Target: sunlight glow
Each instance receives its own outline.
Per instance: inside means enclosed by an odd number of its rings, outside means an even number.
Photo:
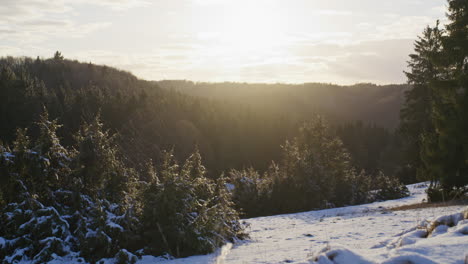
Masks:
[[[64,1],[28,0],[24,1],[1,1],[0,13],[4,19],[0,23],[0,55],[33,56],[47,57],[58,49],[68,58],[110,65],[130,71],[141,78],[154,80],[167,79],[188,79],[196,81],[287,82],[330,82],[344,84],[360,82],[373,82],[377,83],[404,82],[406,78],[402,71],[406,67],[407,55],[412,51],[414,38],[427,26],[437,19],[444,19],[445,0],[416,1],[398,0],[383,2],[372,0],[347,1],[339,0],[320,1],[316,0],[136,0]]]
[[[281,52],[281,47],[288,41],[284,33],[287,28],[287,24],[284,19],[280,19],[284,16],[279,9],[279,6],[271,1],[269,3],[265,1],[236,1],[235,3],[229,4],[224,4],[224,8],[229,11],[219,23],[217,32],[201,33],[202,37],[209,38],[212,45],[208,45],[207,52],[217,51],[220,53],[229,54],[231,58],[236,58],[237,61],[250,61],[255,58],[264,60],[268,54]]]

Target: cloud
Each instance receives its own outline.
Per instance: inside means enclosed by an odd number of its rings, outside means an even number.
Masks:
[[[435,15],[445,14],[445,13],[447,10],[447,6],[446,4],[442,4],[444,5],[435,6],[430,9],[430,12]]]
[[[350,11],[343,10],[329,9],[315,9],[317,10],[312,10],[311,14],[318,15],[330,16],[334,16],[339,15],[337,16],[350,15],[355,15],[357,14]]]
[[[5,54],[0,54],[0,56],[19,56],[24,54],[21,54],[22,50],[20,48],[11,46],[1,45],[0,46],[0,50]]]
[[[126,10],[126,9],[151,5],[151,1],[143,0],[78,0],[73,3],[79,2],[80,3],[84,3],[92,5],[96,5],[110,8],[114,10]]]
[[[37,44],[46,41],[52,37],[81,38],[91,33],[107,27],[111,25],[109,22],[99,22],[79,24],[68,19],[60,20],[48,20],[38,19],[36,20],[30,20],[21,22],[11,26],[5,26],[4,24],[0,24],[0,40],[18,43],[19,44]]]
[[[406,62],[408,58],[408,54],[412,52],[413,43],[413,39],[388,39],[386,40],[365,41],[342,45],[336,44],[326,44],[302,43],[291,50],[291,56],[295,56],[296,60],[303,65],[304,68],[310,68],[307,74],[312,81],[318,81],[335,82],[332,80],[339,80],[346,83],[365,82],[370,81],[380,83],[405,82],[405,77],[402,71],[406,68]]]
[[[99,64],[113,65],[118,68],[130,71],[141,78],[152,80],[171,79],[190,79],[196,81],[225,81],[260,82],[290,82],[294,83],[311,82],[328,82],[346,84],[352,84],[358,82],[393,83],[401,83],[406,81],[403,72],[406,66],[407,56],[412,51],[413,39],[398,39],[392,40],[366,41],[344,45],[329,43],[300,42],[288,52],[265,49],[265,53],[255,56],[239,56],[235,54],[227,54],[221,50],[206,49],[203,45],[178,44],[162,46],[151,51],[146,51],[127,53],[121,53],[108,50],[95,50],[64,54],[67,58],[93,62]]]
[[[29,18],[41,17],[45,14],[63,14],[72,11],[76,5],[87,4],[96,6],[100,6],[113,9],[114,10],[122,10],[136,7],[147,6],[151,4],[151,2],[147,0],[2,0],[0,6],[0,22],[11,21],[20,21]]]
[[[412,52],[412,42],[428,24],[434,24],[436,18],[443,18],[444,8],[442,0],[399,0],[383,3],[372,0],[363,0],[359,7],[355,1],[319,1],[299,0],[287,2],[284,9],[271,3],[276,0],[259,0],[249,14],[244,13],[247,4],[253,1],[207,0],[164,1],[136,0],[0,0],[0,55],[10,55],[51,56],[58,45],[65,47],[62,51],[67,58],[114,66],[118,68],[131,71],[138,76],[147,79],[189,79],[205,81],[290,82],[324,82],[347,83],[370,81],[379,83],[404,82],[405,78],[402,72],[406,66],[407,55]],[[154,13],[154,17],[141,19],[131,12],[133,16],[125,16],[127,9],[147,6],[146,15]],[[249,20],[258,21],[257,13],[267,10],[263,5],[267,3],[276,13],[261,23],[253,24]],[[233,19],[233,31],[226,30],[223,20]],[[74,38],[78,38],[89,45],[76,45]],[[171,10],[175,14],[170,17],[158,16]],[[223,9],[233,13],[232,17],[224,17]],[[136,25],[125,27],[127,19]],[[248,22],[238,25],[239,18],[243,18]],[[304,6],[294,7],[295,3],[304,3]],[[99,31],[106,34],[91,34]],[[112,42],[112,38],[120,40]]]
[[[55,14],[62,14],[71,10],[71,7],[66,5],[65,1],[59,0],[44,1],[36,0],[2,0],[0,7],[0,24],[13,23],[21,22],[21,21],[33,19],[44,16],[46,14],[54,13]]]
[[[112,22],[106,21],[87,21],[77,18],[75,10],[79,6],[84,4],[96,6],[111,10],[123,10],[135,7],[150,5],[150,2],[143,0],[2,0],[0,7],[0,40],[15,43],[20,46],[42,43],[53,37],[58,38],[81,38],[110,26]]]
[[[383,38],[392,39],[415,38],[415,36],[419,35],[427,25],[431,25],[435,24],[435,20],[431,17],[427,16],[402,16],[394,15],[388,17],[390,21],[385,24],[376,27],[376,33],[369,35],[374,35],[376,39],[385,39]]]

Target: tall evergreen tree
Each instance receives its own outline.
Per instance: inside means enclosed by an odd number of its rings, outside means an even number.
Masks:
[[[448,15],[449,22],[444,33],[436,29],[426,29],[423,37],[416,44],[415,48],[416,54],[411,56],[410,66],[411,70],[407,75],[410,84],[414,86],[413,90],[408,93],[406,106],[402,111],[402,131],[406,133],[413,149],[418,150],[412,153],[414,163],[419,165],[418,174],[431,179],[433,183],[429,191],[429,200],[447,199],[448,195],[453,197],[465,192],[468,181],[468,136],[466,132],[468,128],[468,118],[466,114],[468,110],[468,2],[464,0],[448,0]],[[421,140],[413,140],[417,138]]]
[[[423,180],[428,178],[428,171],[426,163],[430,163],[438,157],[429,158],[433,153],[429,154],[422,146],[424,139],[426,144],[430,144],[430,138],[434,137],[433,110],[433,106],[435,98],[434,91],[439,72],[437,65],[437,59],[442,47],[442,37],[443,31],[439,29],[439,23],[434,27],[427,27],[415,43],[414,48],[415,53],[410,55],[410,59],[408,63],[409,71],[405,73],[412,88],[406,92],[405,97],[406,101],[401,111],[401,116],[400,131],[405,141],[406,151],[406,160],[413,175],[407,175],[412,178],[418,175],[418,178]]]
[[[441,184],[444,189],[459,188],[464,188],[468,183],[468,135],[466,132],[468,128],[468,117],[466,113],[468,112],[468,2],[465,0],[450,0],[448,3],[448,17],[450,22],[447,26],[447,35],[443,40],[444,47],[443,54],[445,59],[443,66],[447,67],[448,76],[447,80],[441,84],[440,90],[443,101],[437,105],[438,116],[435,121],[436,129],[439,134],[439,143],[440,149],[446,156],[446,163],[443,167],[444,171],[441,175]]]
[[[430,168],[429,173],[433,175],[446,195],[451,193],[454,188],[464,188],[468,182],[468,137],[465,132],[468,127],[468,119],[466,115],[468,99],[468,58],[468,9],[468,2],[461,0],[448,0],[449,8],[448,13],[449,23],[446,27],[447,32],[442,39],[442,48],[439,59],[435,61],[440,69],[439,78],[435,84],[433,106],[433,114],[432,119],[435,130],[434,134],[425,136],[426,144],[425,148],[428,158],[426,162]]]

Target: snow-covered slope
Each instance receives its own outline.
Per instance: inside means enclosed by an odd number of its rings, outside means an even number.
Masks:
[[[384,263],[390,259],[392,263],[464,263],[468,253],[468,220],[461,221],[453,228],[438,227],[428,238],[421,238],[416,227],[426,224],[441,216],[453,214],[464,210],[464,206],[455,206],[417,209],[401,211],[390,211],[389,208],[422,202],[425,197],[425,190],[427,186],[423,184],[408,185],[412,196],[402,199],[355,206],[292,214],[256,218],[244,220],[250,224],[249,232],[251,236],[250,240],[226,246],[215,254],[172,260],[163,260],[151,257],[145,257],[137,263],[144,264],[151,263],[168,264],[191,263],[189,264],[208,263],[310,263],[321,258],[321,263],[332,263],[326,255],[335,253],[337,262],[342,258],[346,261],[340,263]],[[410,260],[415,262],[404,262]]]

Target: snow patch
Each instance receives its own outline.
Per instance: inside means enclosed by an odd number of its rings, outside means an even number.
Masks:
[[[319,264],[347,264],[351,263],[362,264],[373,264],[373,262],[367,259],[344,247],[338,246],[334,247],[331,249],[329,245],[320,251],[315,257],[313,257],[312,263]]]
[[[422,264],[427,263],[452,264],[464,264],[464,259],[468,252],[468,236],[462,234],[468,221],[460,220],[456,226],[449,227],[444,234],[442,226],[427,238],[421,238],[425,232],[417,230],[428,230],[433,220],[443,216],[458,214],[465,206],[454,206],[430,208],[423,208],[393,212],[391,208],[425,202],[426,196],[427,183],[409,185],[411,196],[400,199],[348,207],[248,219],[243,220],[250,225],[249,229],[250,239],[234,245],[224,259],[224,264],[251,263],[311,263],[315,262],[329,264],[347,258],[344,263],[383,263],[390,264],[403,263]],[[149,257],[144,257],[136,264],[147,264],[151,263],[166,264],[196,264],[215,263],[220,256],[219,252],[214,254],[169,260],[160,259],[156,260]],[[404,236],[413,239],[415,243],[408,243],[402,247],[395,244]],[[333,245],[329,250],[322,251],[327,245]],[[350,260],[358,260],[363,262],[354,262]]]
[[[233,245],[231,244],[233,243],[229,243],[225,245],[219,250],[219,254],[217,258],[215,263],[218,264],[224,264],[227,255],[230,251]]]
[[[6,246],[6,240],[2,237],[0,237],[0,249]]]

